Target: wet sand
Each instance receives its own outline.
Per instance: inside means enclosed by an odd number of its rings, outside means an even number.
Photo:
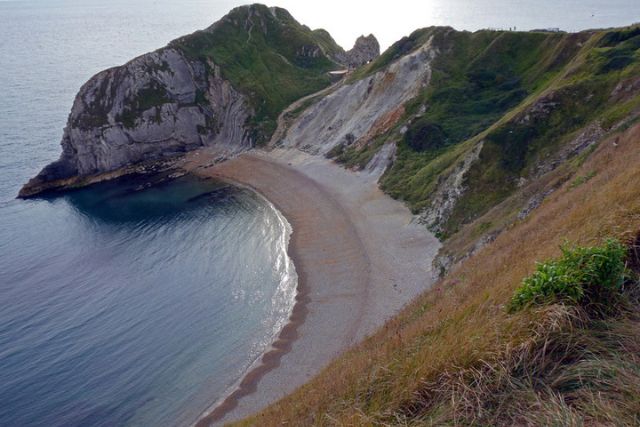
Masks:
[[[366,172],[356,173],[348,171],[321,157],[308,155],[297,150],[252,151],[225,162],[213,165],[216,153],[203,150],[188,154],[183,165],[185,170],[201,176],[227,180],[252,188],[273,203],[289,221],[293,230],[288,250],[298,273],[298,293],[290,321],[283,329],[273,347],[245,377],[233,393],[198,422],[198,427],[235,420],[253,413],[285,396],[309,380],[341,352],[373,332],[414,297],[432,284],[431,262],[439,247],[439,242],[422,226],[412,223],[413,217],[406,207],[383,194],[375,183],[377,177]]]

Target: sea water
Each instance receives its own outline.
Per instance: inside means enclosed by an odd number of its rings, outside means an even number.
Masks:
[[[81,84],[94,73],[166,44],[173,38],[207,26],[232,6],[224,2],[168,2],[28,1],[0,3],[0,426],[143,426],[188,425],[229,390],[270,345],[288,317],[295,297],[296,274],[286,253],[289,225],[268,202],[247,190],[220,183],[186,177],[141,191],[139,182],[114,182],[58,196],[24,201],[14,199],[21,185],[60,153],[59,140],[74,97]]]
[[[138,182],[109,183],[55,197],[23,202],[10,202],[3,204],[3,240],[0,244],[0,403],[0,426],[55,425],[171,425],[191,422],[217,398],[221,396],[247,369],[271,343],[289,315],[295,293],[295,273],[286,254],[288,224],[270,204],[249,191],[219,183],[186,177],[140,191]]]

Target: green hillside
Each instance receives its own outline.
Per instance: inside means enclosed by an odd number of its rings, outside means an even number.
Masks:
[[[330,59],[333,54],[342,50],[325,30],[313,31],[297,22],[286,10],[256,4],[237,8],[211,27],[174,41],[171,46],[180,49],[190,58],[205,61],[210,60],[221,69],[222,77],[229,80],[235,87],[249,97],[255,112],[252,123],[257,143],[267,140],[275,129],[277,116],[287,106],[297,99],[326,87],[331,82],[326,72],[338,66]]]
[[[450,28],[429,28],[417,31],[396,43],[366,68],[357,71],[351,78],[357,79],[382,69],[394,60],[431,40],[438,53],[432,64],[432,79],[427,88],[408,104],[405,116],[393,129],[368,146],[351,148],[339,154],[337,160],[352,166],[364,166],[384,141],[397,140],[397,158],[381,180],[381,187],[393,197],[406,201],[416,214],[429,206],[440,181],[462,161],[480,141],[484,141],[479,160],[466,175],[464,186],[466,190],[448,219],[435,228],[441,237],[449,237],[512,195],[524,181],[536,179],[537,170],[545,160],[554,157],[588,125],[596,124],[605,134],[640,106],[639,90],[613,92],[619,86],[634,85],[640,72],[640,27],[575,33],[477,31],[473,33],[456,31]],[[408,131],[400,138],[398,130],[406,124]]]
[[[340,357],[302,388],[239,425],[406,426],[463,425],[485,426],[542,425],[572,426],[593,425],[633,426],[640,424],[640,286],[640,167],[640,27],[578,33],[458,32],[446,27],[420,30],[397,43],[378,59],[349,78],[356,80],[379,70],[430,39],[437,50],[431,84],[409,103],[403,120],[365,147],[351,147],[333,155],[348,166],[364,166],[384,141],[396,141],[399,147],[393,165],[382,177],[382,188],[393,196],[406,201],[417,214],[430,205],[437,190],[475,148],[480,154],[464,176],[463,191],[445,222],[437,226],[446,250],[462,255],[473,253],[374,335]],[[538,198],[536,208],[519,217],[529,198]],[[496,232],[481,248],[469,250],[480,238]]]

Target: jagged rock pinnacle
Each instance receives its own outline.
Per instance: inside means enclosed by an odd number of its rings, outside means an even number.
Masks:
[[[367,36],[361,36],[357,39],[353,48],[345,53],[337,56],[338,61],[350,68],[355,68],[364,65],[378,57],[380,54],[380,47],[379,43],[374,35],[371,34]]]

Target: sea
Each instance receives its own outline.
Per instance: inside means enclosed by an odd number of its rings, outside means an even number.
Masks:
[[[81,85],[93,74],[160,47],[176,37],[205,28],[241,2],[209,0],[20,0],[0,2],[0,426],[171,426],[192,424],[204,410],[225,396],[270,345],[289,316],[295,299],[296,273],[286,250],[291,230],[287,221],[269,202],[253,192],[229,184],[187,176],[147,188],[142,181],[120,180],[58,195],[26,200],[15,199],[21,185],[61,154],[59,143],[73,99]],[[514,1],[520,26],[540,26],[540,4],[571,11],[560,25],[576,30],[588,27],[623,25],[640,20],[638,0],[578,1]],[[424,25],[445,23],[462,28],[469,25],[468,9],[476,10],[473,27],[509,26],[512,22],[496,20],[495,12],[504,1],[432,1],[439,15],[434,23],[426,15]],[[318,2],[285,0],[280,4],[300,16],[306,5],[316,7]],[[388,8],[403,5],[399,2],[362,2],[363,7]]]

